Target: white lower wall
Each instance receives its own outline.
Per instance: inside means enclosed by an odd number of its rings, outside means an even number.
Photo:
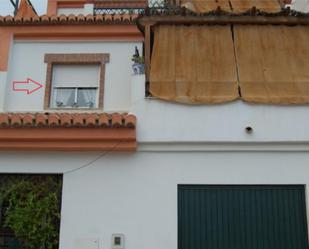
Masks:
[[[111,237],[113,233],[121,233],[125,235],[125,249],[177,249],[177,184],[304,184],[309,185],[309,154],[305,152],[157,152],[111,153],[104,156],[89,166],[72,172],[68,172],[96,159],[101,153],[33,153],[21,154],[13,153],[0,153],[0,172],[64,172],[64,179],[62,211],[60,249],[79,249],[74,242],[87,238],[97,238],[100,244],[99,249],[111,248]],[[90,249],[93,247],[84,247],[81,249]]]
[[[207,105],[186,105],[164,101],[154,98],[145,98],[145,80],[143,76],[132,76],[131,106],[130,111],[137,116],[137,135],[139,143],[147,143],[151,142],[156,143],[164,142],[169,143],[177,143],[232,142],[236,143],[245,142],[249,143],[260,142],[294,142],[309,142],[309,110],[308,105],[269,105],[248,103],[241,100],[221,104]],[[253,131],[250,135],[246,131],[245,127],[252,127]]]

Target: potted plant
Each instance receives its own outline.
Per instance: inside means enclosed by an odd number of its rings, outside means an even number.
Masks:
[[[142,56],[140,56],[139,51],[137,47],[135,47],[135,52],[132,58],[133,63],[134,62],[132,66],[133,72],[135,75],[144,74],[145,70],[144,63],[144,57]]]

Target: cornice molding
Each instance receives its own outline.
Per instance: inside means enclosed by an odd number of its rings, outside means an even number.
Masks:
[[[36,114],[30,114],[26,113],[22,114],[13,114],[5,113],[0,115],[0,150],[9,151],[94,151],[135,151],[137,146],[136,139],[136,118],[134,115],[122,114],[94,114],[70,114],[66,113]]]
[[[139,142],[138,145],[137,151],[144,152],[309,152],[309,141],[301,141],[297,142],[293,141],[284,141],[270,142],[266,141],[254,142],[240,142],[235,141],[231,142],[223,141],[216,142]]]

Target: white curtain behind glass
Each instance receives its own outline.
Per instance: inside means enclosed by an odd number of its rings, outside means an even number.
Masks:
[[[75,97],[75,93],[76,89],[72,88],[65,89],[61,89],[57,88],[59,89],[55,89],[56,99],[55,97],[54,107],[71,107],[74,105]]]
[[[96,94],[97,90],[95,89],[78,89],[77,102],[78,106],[81,107],[92,107],[96,106]]]

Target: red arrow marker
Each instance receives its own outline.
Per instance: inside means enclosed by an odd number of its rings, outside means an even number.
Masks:
[[[31,94],[36,91],[43,87],[43,85],[29,78],[28,77],[26,81],[14,81],[13,84],[13,91],[27,92],[25,93],[30,94]]]

